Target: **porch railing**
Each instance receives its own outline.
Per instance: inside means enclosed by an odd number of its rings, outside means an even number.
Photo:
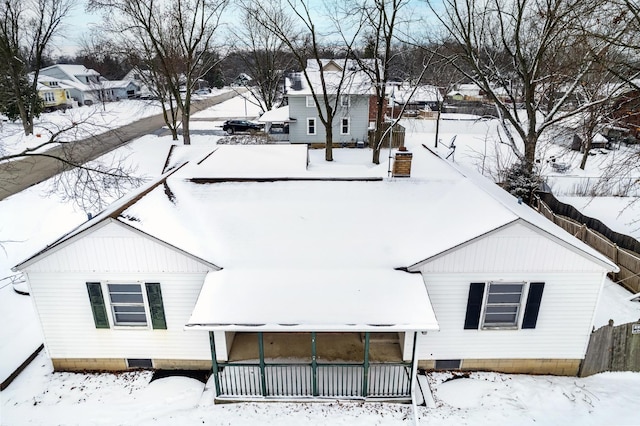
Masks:
[[[225,398],[280,397],[289,398],[311,398],[315,397],[334,398],[409,398],[411,394],[411,386],[412,362],[370,362],[368,357],[369,337],[367,332],[365,339],[365,358],[362,363],[336,363],[318,362],[313,355],[310,362],[272,363],[265,362],[261,335],[259,341],[260,362],[220,362],[216,360],[212,332],[210,336],[213,355],[213,370],[217,396]],[[315,355],[315,333],[312,333],[313,351]]]
[[[219,390],[218,397],[288,397],[293,398],[308,397],[359,398],[365,397],[382,398],[402,398],[410,396],[411,376],[411,363],[370,363],[367,378],[367,393],[363,392],[364,365],[360,364],[346,364],[338,363],[324,364],[318,363],[315,367],[311,364],[265,364],[264,369],[264,389],[262,384],[261,365],[246,363],[218,363],[218,376]]]

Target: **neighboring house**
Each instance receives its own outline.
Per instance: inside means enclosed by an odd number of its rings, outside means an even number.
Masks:
[[[100,93],[101,99],[109,101],[115,101],[125,99],[131,99],[140,97],[141,85],[133,80],[126,80],[109,81],[101,79],[102,89]]]
[[[151,71],[147,70],[143,70],[133,67],[123,78],[124,81],[131,81],[138,85],[138,91],[137,95],[141,98],[146,99],[155,98],[158,94],[151,90],[151,86],[150,83],[152,79],[151,76]]]
[[[367,74],[357,68],[354,61],[347,61],[344,81],[340,85],[343,71],[344,60],[323,60],[322,64],[325,79],[332,105],[335,104],[335,96],[340,91],[340,96],[332,126],[333,143],[337,144],[346,143],[353,143],[367,140],[370,117],[370,102],[373,92],[371,80]],[[289,76],[289,83],[287,93],[291,122],[289,128],[291,143],[322,144],[326,143],[326,131],[318,113],[314,96],[303,74],[297,73]],[[320,101],[321,108],[325,111],[321,81],[321,73],[315,60],[308,60],[307,71],[313,86],[315,95]]]
[[[93,69],[89,69],[81,65],[61,64],[57,64],[41,69],[40,76],[47,76],[62,81],[69,86],[69,91],[72,98],[81,105],[89,105],[101,100],[101,91],[103,87],[102,81],[99,73]]]
[[[327,174],[307,169],[307,147],[296,145],[215,146],[173,148],[163,175],[130,194],[15,267],[25,273],[43,331],[46,350],[56,371],[123,370],[130,368],[212,369],[218,399],[248,399],[259,397],[409,398],[418,366],[430,369],[490,370],[514,373],[575,375],[585,354],[599,297],[607,272],[618,270],[613,263],[483,177],[445,161],[425,150],[414,152],[411,178],[374,179],[370,176]]]
[[[59,109],[63,109],[72,108],[74,103],[70,92],[72,87],[68,85],[62,80],[60,80],[46,76],[40,75],[38,79],[37,89],[39,97],[43,99],[45,111],[51,111]]]
[[[245,73],[240,73],[237,77],[235,77],[231,83],[231,86],[245,86],[250,85],[253,79],[247,74]]]
[[[405,84],[397,86],[392,86],[387,88],[386,92],[390,102],[387,108],[388,115],[397,118],[404,105],[404,116],[414,116],[418,115],[418,111],[438,111],[440,103],[442,102],[443,98],[438,87],[429,85],[421,85],[416,88]]]

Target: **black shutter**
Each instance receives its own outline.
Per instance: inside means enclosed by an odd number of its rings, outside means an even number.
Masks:
[[[539,310],[544,287],[545,283],[542,282],[538,283],[530,283],[529,290],[522,325],[522,329],[532,329],[536,327]]]
[[[99,282],[87,282],[86,284],[88,292],[94,320],[96,328],[110,328],[101,285]]]
[[[464,329],[478,329],[479,325],[484,293],[485,283],[471,283],[469,289],[466,315],[465,318]]]
[[[145,283],[148,300],[151,317],[152,327],[154,329],[167,329],[165,316],[160,283]]]

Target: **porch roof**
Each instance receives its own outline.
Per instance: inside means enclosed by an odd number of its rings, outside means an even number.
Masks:
[[[367,270],[269,270],[259,269],[238,271],[224,269],[207,275],[190,319],[186,325],[186,329],[197,329],[231,331],[329,331],[337,332],[356,331],[418,331],[439,330],[438,324],[421,275],[399,271],[375,269]]]

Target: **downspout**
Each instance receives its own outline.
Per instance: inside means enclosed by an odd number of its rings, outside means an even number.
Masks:
[[[417,345],[417,339],[418,331],[414,332],[413,347],[412,365],[411,382],[411,400],[413,412],[414,424],[415,426],[419,426],[417,408],[416,394],[417,372],[418,360],[416,359]]]

